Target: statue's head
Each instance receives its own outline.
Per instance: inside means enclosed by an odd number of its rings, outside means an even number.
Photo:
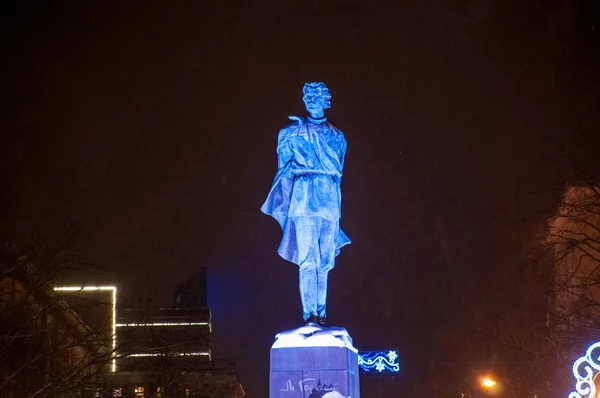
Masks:
[[[303,88],[303,100],[308,111],[311,117],[316,118],[320,118],[324,116],[324,110],[331,107],[330,99],[332,98],[326,85],[321,82],[306,82]]]

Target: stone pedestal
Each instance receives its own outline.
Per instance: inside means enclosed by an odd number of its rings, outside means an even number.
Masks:
[[[312,324],[300,328],[278,334],[270,352],[270,398],[360,398],[358,368],[358,352],[352,345],[352,341],[345,329],[334,327],[323,328]]]

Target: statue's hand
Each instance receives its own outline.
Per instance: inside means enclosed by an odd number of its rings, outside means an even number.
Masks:
[[[303,119],[301,118],[303,117],[293,116],[288,116],[289,119],[298,123],[299,126],[301,124]]]

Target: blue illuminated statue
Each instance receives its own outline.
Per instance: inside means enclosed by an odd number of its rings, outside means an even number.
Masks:
[[[341,193],[340,186],[346,148],[346,141],[342,132],[327,121],[324,115],[325,109],[329,108],[331,96],[325,83],[313,82],[304,84],[303,97],[309,116],[305,118],[293,116],[288,117],[294,122],[279,131],[277,151],[278,155],[278,171],[268,196],[261,209],[266,214],[275,218],[282,227],[283,237],[278,252],[281,257],[299,266],[299,277],[300,293],[303,309],[303,317],[305,321],[325,325],[326,315],[327,280],[328,272],[334,268],[335,258],[339,253],[341,247],[349,243],[349,239],[340,228],[339,223],[341,215]]]

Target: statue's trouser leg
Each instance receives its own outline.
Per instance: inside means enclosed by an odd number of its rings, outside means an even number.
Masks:
[[[329,270],[333,269],[335,260],[335,236],[338,224],[328,220],[322,220],[319,224],[319,266],[317,269],[317,315],[326,319],[327,282],[328,274]]]
[[[318,246],[318,237],[317,226],[315,222],[318,218],[306,217],[299,217],[294,219],[297,241],[299,273],[299,286],[300,294],[303,310],[303,317],[305,321],[312,315],[317,315],[317,284],[316,271],[319,259]]]
[[[327,288],[327,284],[328,272],[319,271],[315,271],[316,273],[317,287],[317,307],[316,305],[317,316],[325,318],[326,316],[326,310]]]
[[[300,294],[302,303],[304,320],[306,320],[312,315],[317,315],[317,271],[314,269],[301,269],[299,273],[300,287]]]

